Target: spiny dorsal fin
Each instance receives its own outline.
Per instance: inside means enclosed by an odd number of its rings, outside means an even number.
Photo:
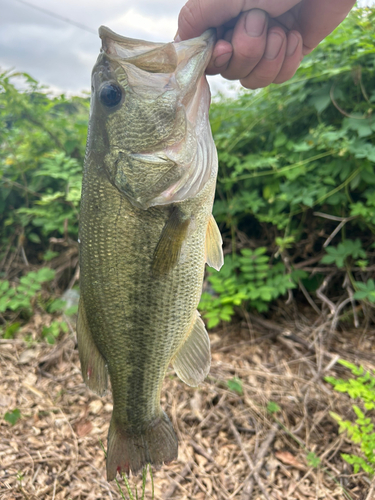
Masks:
[[[77,325],[77,336],[79,355],[83,379],[88,388],[97,394],[101,396],[106,392],[108,381],[108,376],[104,358],[103,358],[94,342],[87,320],[83,299],[81,298],[79,302]]]
[[[185,240],[190,222],[190,218],[184,218],[178,207],[174,207],[174,208],[162,231],[159,241],[154,252],[152,266],[152,272],[155,277],[159,277],[165,275],[176,266],[180,256],[182,246]]]
[[[222,266],[224,262],[224,258],[222,248],[222,238],[218,226],[212,214],[207,227],[205,244],[206,254],[206,261],[209,266],[219,271]]]
[[[179,378],[188,385],[194,387],[200,384],[205,378],[209,371],[211,362],[210,341],[204,324],[197,311],[196,316],[191,330],[189,334],[174,358],[173,362],[173,366]]]

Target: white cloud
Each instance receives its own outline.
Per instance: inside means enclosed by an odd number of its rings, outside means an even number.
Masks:
[[[101,43],[99,37],[30,7],[14,0],[0,0],[0,67],[4,69],[14,68],[18,71],[25,71],[42,83],[65,92],[77,92],[90,88],[91,69],[98,55]],[[60,16],[82,24],[97,32],[99,25],[105,25],[122,35],[156,41],[168,41],[172,39],[176,30],[178,14],[185,0],[67,0],[61,2],[46,0],[27,0],[36,6],[53,12]]]
[[[14,0],[0,0],[0,67],[4,69],[14,68],[18,71],[26,71],[42,83],[65,92],[77,92],[90,88],[91,69],[97,57],[101,45],[99,37],[89,33],[69,24]],[[100,25],[104,25],[125,36],[163,42],[171,40],[176,32],[178,13],[187,0],[26,0],[39,7],[52,11],[61,16],[83,24],[96,32]],[[220,91],[234,95],[241,86],[237,83],[229,82],[218,76],[210,79],[212,89],[214,93]],[[362,6],[373,5],[375,0],[358,0]]]
[[[169,41],[173,39],[177,29],[177,18],[170,16],[155,16],[146,15],[138,11],[138,9],[132,8],[121,16],[109,21],[109,27],[115,31],[122,33],[126,33],[126,35],[132,37],[147,38],[152,41]]]

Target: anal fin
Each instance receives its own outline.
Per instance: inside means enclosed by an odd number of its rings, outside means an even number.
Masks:
[[[173,366],[179,378],[188,385],[194,387],[200,384],[205,378],[209,371],[211,362],[210,341],[204,323],[197,311],[195,320],[191,330],[187,338],[178,351],[173,361]]]
[[[176,266],[180,256],[182,246],[186,238],[188,229],[190,222],[190,218],[184,218],[178,207],[174,207],[172,212],[163,229],[158,243],[154,252],[152,266],[152,272],[155,277],[159,277],[165,275]]]
[[[212,214],[207,227],[205,244],[206,254],[206,261],[209,266],[219,271],[222,266],[224,262],[222,247],[222,238],[218,226]]]
[[[81,365],[82,375],[85,383],[92,391],[101,396],[106,392],[108,381],[108,376],[104,358],[103,358],[94,342],[88,323],[82,297],[79,302],[77,325],[77,336],[79,355]]]

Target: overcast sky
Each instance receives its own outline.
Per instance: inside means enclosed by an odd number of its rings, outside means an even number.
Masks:
[[[99,25],[105,25],[121,35],[155,41],[167,42],[173,39],[177,29],[178,14],[186,0],[0,0],[0,69],[13,68],[18,71],[26,72],[42,83],[59,92],[78,93],[83,90],[89,90],[91,71],[100,49],[100,39],[96,33]],[[240,86],[223,79],[219,76],[209,78],[213,92],[220,90],[230,94],[235,94]],[[85,25],[93,32],[89,32],[28,6],[22,2],[30,3],[37,7],[51,11],[57,15]],[[375,0],[360,0],[362,5],[372,4]]]
[[[91,29],[93,33],[67,23],[35,9],[18,0],[0,0],[0,67],[29,73],[33,77],[57,91],[75,93],[90,89],[90,75],[101,45],[97,30],[100,25],[105,25],[121,35],[153,41],[167,42],[172,40],[176,32],[178,14],[186,0],[26,0],[36,6],[51,11],[60,16],[82,24]],[[209,78],[214,91],[228,89],[234,83],[224,81],[220,76]]]

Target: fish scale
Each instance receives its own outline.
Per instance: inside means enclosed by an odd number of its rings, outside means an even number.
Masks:
[[[89,388],[101,395],[107,389],[107,373],[110,377],[114,406],[108,435],[107,478],[112,480],[118,472],[138,472],[147,462],[158,466],[177,458],[177,438],[167,416],[160,407],[160,396],[167,367],[172,363],[178,376],[189,385],[196,385],[206,377],[210,365],[210,352],[208,335],[197,311],[201,293],[206,261],[218,269],[222,264],[221,236],[211,214],[217,174],[217,160],[208,121],[209,89],[200,82],[214,44],[212,33],[207,33],[194,40],[150,48],[143,42],[144,51],[137,57],[130,58],[135,67],[132,75],[134,88],[130,86],[127,77],[129,62],[115,52],[128,45],[137,47],[137,42],[114,34],[105,28],[101,28],[104,49],[94,68],[89,131],[83,179],[79,236],[80,241],[81,293],[77,326],[78,345],[83,377]],[[185,134],[193,134],[183,139],[196,148],[192,166],[180,167],[177,152],[171,162],[170,175],[162,174],[166,164],[152,159],[167,155],[170,145],[181,141]],[[153,67],[157,67],[159,48],[161,52],[160,73],[149,74],[149,88],[137,91],[134,71],[140,71],[140,79],[144,81],[144,70],[135,65],[147,65],[149,49]],[[174,202],[175,183],[185,168],[192,168],[191,185],[183,186],[187,198]],[[190,102],[185,95],[199,99],[203,106],[192,118],[182,101]],[[170,85],[166,91],[162,86],[173,63],[179,62],[170,78],[173,83],[180,75],[183,86]],[[134,164],[130,157],[147,151],[151,155]],[[207,180],[196,193],[195,179],[202,179],[209,172]],[[144,109],[136,116],[128,113],[129,109]],[[196,119],[200,132],[196,135],[192,119]],[[181,76],[185,68],[190,73]],[[165,60],[170,53],[172,62]],[[100,97],[104,87],[105,98]]]

